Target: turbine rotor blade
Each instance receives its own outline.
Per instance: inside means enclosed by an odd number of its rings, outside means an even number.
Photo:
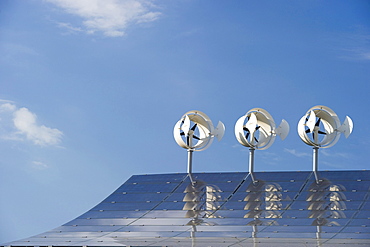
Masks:
[[[187,136],[190,128],[190,117],[189,119],[188,115],[186,115],[183,121],[183,126],[182,124],[181,129],[184,133],[186,137]]]
[[[324,127],[325,132],[326,134],[330,134],[334,132],[334,129],[332,125],[327,121],[323,119],[321,120],[323,121],[321,121]]]
[[[306,125],[309,129],[311,133],[313,131],[316,124],[316,116],[313,110],[312,112],[311,110],[310,115],[306,123]]]
[[[277,128],[275,132],[276,132],[277,136],[278,134],[283,141],[287,136],[289,132],[289,125],[287,121],[283,119],[282,120],[280,124]]]
[[[225,131],[225,125],[220,121],[219,121],[217,126],[214,130],[213,133],[214,131],[213,135],[217,137],[218,141],[219,141],[223,138]]]
[[[255,113],[252,112],[250,115],[248,122],[245,125],[245,129],[246,127],[249,131],[252,136],[255,130],[256,130],[257,124],[257,118],[255,114]]]
[[[352,132],[353,128],[353,122],[351,118],[347,116],[346,116],[345,120],[341,126],[339,127],[338,131],[343,132],[341,133],[345,133],[344,134],[347,139],[348,137]]]
[[[192,126],[191,130],[195,131],[196,127],[197,127],[197,123],[195,123],[193,127]]]

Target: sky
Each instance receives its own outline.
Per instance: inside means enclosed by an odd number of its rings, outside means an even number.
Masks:
[[[255,171],[306,171],[312,168],[312,148],[301,141],[297,133],[297,122],[313,106],[324,105],[334,110],[341,122],[349,115],[354,123],[353,133],[346,139],[343,135],[335,146],[319,151],[319,170],[351,170],[370,169],[369,159],[370,141],[367,137],[370,130],[368,115],[370,100],[370,2],[361,0],[261,1],[178,0],[174,1],[132,0],[1,0],[0,6],[0,243],[26,238],[55,228],[73,219],[96,205],[133,175],[186,172],[187,152],[176,144],[173,137],[173,126],[189,110],[198,110],[207,114],[215,124],[221,120],[227,129],[221,142],[216,141],[205,151],[193,153],[193,172],[248,171],[248,149],[238,143],[234,134],[235,121],[253,108],[262,108],[268,111],[278,124],[283,118],[290,124],[290,133],[284,141],[277,138],[269,149],[255,151]]]

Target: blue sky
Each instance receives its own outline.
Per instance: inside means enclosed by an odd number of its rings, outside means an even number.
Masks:
[[[301,141],[297,133],[297,122],[314,105],[325,105],[333,109],[342,122],[347,114],[354,120],[354,131],[347,140],[343,136],[334,147],[320,150],[319,170],[369,169],[370,140],[366,138],[370,130],[368,116],[370,101],[370,3],[366,1],[211,1],[179,0],[175,1],[109,0],[3,0],[0,4],[0,199],[0,243],[28,237],[54,228],[78,216],[98,203],[134,174],[186,172],[186,151],[177,145],[172,135],[173,127],[183,114],[190,110],[202,110],[216,123],[220,120],[226,125],[226,134],[221,142],[215,141],[209,149],[194,154],[194,172],[248,171],[248,150],[237,142],[234,135],[234,125],[237,119],[254,107],[266,109],[278,123],[284,118],[290,125],[290,133],[284,141],[277,139],[272,147],[266,150],[256,151],[255,169],[259,171],[310,170],[312,149]]]

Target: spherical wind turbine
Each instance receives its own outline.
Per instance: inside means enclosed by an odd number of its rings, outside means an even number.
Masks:
[[[277,128],[274,120],[270,114],[266,110],[259,108],[254,108],[249,111],[243,116],[239,118],[235,125],[235,135],[240,144],[247,147],[263,150],[269,148],[273,143],[277,134],[280,136],[283,141],[289,133],[289,125],[286,120],[283,119]]]
[[[204,113],[199,111],[193,110],[185,113],[175,125],[174,128],[174,136],[175,140],[179,146],[183,148],[188,150],[188,173],[191,174],[192,168],[192,155],[193,151],[202,151],[209,147],[213,141],[215,136],[220,142],[223,136],[225,131],[225,126],[220,120],[215,128],[209,117]]]
[[[246,114],[238,119],[235,125],[235,136],[239,143],[246,147],[249,147],[250,152],[249,161],[249,171],[253,177],[252,173],[254,168],[254,150],[257,149],[263,150],[269,148],[273,143],[277,134],[283,141],[289,133],[289,125],[286,120],[283,119],[277,128],[273,118],[266,110],[259,108],[254,108],[249,110]]]
[[[298,133],[302,141],[308,145],[313,147],[314,152],[313,155],[313,170],[317,172],[318,158],[318,148],[327,148],[331,147],[337,143],[340,137],[340,134],[343,133],[347,139],[352,132],[353,128],[353,122],[351,118],[346,115],[344,122],[341,124],[339,119],[337,115],[333,110],[328,107],[320,105],[318,105],[309,109],[306,113],[300,120],[298,124]]]

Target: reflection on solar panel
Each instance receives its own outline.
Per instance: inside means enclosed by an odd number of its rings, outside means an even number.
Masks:
[[[370,246],[370,171],[325,171],[317,173],[317,180],[312,172],[254,172],[255,182],[248,173],[193,173],[194,182],[192,184],[187,174],[135,175],[99,204],[81,216],[55,229],[39,235],[3,245],[20,246],[261,246],[337,246],[343,244],[362,246]]]

